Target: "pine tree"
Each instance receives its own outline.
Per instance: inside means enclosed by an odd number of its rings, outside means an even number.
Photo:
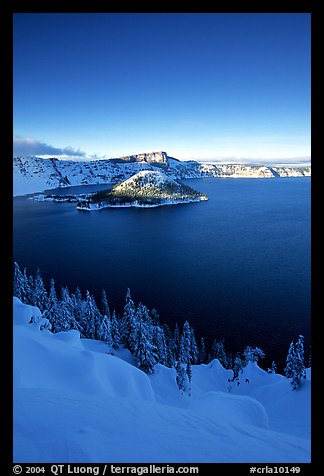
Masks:
[[[185,363],[189,362],[190,364],[191,362],[191,344],[192,340],[191,333],[191,329],[189,324],[186,320],[183,327],[183,330],[180,341],[180,353],[181,361]]]
[[[102,315],[105,316],[110,320],[111,317],[106,292],[104,289],[102,292]]]
[[[139,319],[139,315],[143,309],[140,308],[136,317],[136,310],[135,305],[131,297],[130,289],[128,287],[126,295],[126,303],[124,307],[124,310],[121,323],[120,334],[121,343],[125,344],[126,348],[132,351],[137,330],[136,319]]]
[[[175,362],[176,378],[176,382],[181,393],[182,394],[186,392],[187,388],[187,374],[185,364],[179,360]]]
[[[26,285],[24,276],[20,269],[18,264],[14,261],[14,265],[13,286],[13,295],[19,299],[23,302],[25,302],[26,296]]]
[[[271,367],[267,369],[267,372],[270,373],[276,373],[277,369],[277,365],[276,365],[275,361],[273,361]]]
[[[167,350],[167,346],[165,334],[163,328],[159,326],[153,326],[152,341],[153,345],[156,349],[157,353],[157,362],[163,365],[167,365],[168,361]]]
[[[178,360],[180,351],[180,333],[178,323],[176,323],[174,331],[172,346],[174,348],[172,349],[173,355],[173,360],[174,362]]]
[[[294,367],[294,363],[295,349],[294,342],[292,341],[289,348],[286,360],[286,366],[284,370],[285,374],[285,375],[287,378],[291,378],[293,375]]]
[[[113,342],[112,338],[111,329],[111,324],[110,319],[106,316],[108,315],[104,315],[100,326],[98,331],[98,335],[100,340],[107,343],[109,347],[110,346],[111,346]]]
[[[81,332],[81,325],[77,321],[75,317],[74,301],[70,295],[67,285],[66,287],[62,287],[61,292],[61,297],[60,308],[61,318],[66,324],[66,330],[76,330]]]
[[[27,301],[26,299],[26,304],[32,305],[36,305],[34,303],[34,279],[32,275],[31,274],[28,278],[27,297],[26,295]]]
[[[46,310],[44,312],[44,317],[50,322],[52,329],[53,334],[62,330],[60,321],[61,319],[59,304],[55,288],[55,283],[53,277],[50,282],[50,289],[48,298],[48,302]]]
[[[301,334],[296,344],[292,342],[290,345],[286,361],[285,373],[286,377],[291,378],[292,389],[295,390],[300,386],[301,380],[306,378],[306,371],[304,363],[304,345],[303,343],[304,339]]]
[[[200,341],[199,359],[200,363],[203,364],[206,362],[206,351],[205,344],[203,336]]]
[[[258,347],[253,348],[249,346],[247,346],[244,351],[243,355],[245,360],[245,364],[246,366],[248,362],[255,362],[257,363],[259,358],[263,358],[265,357],[265,353]]]
[[[195,337],[194,333],[194,329],[191,327],[191,340],[190,349],[191,363],[194,364],[198,364],[199,362],[199,351],[197,343]]]
[[[138,326],[136,343],[134,347],[133,354],[138,360],[138,367],[142,370],[147,373],[154,373],[154,366],[157,362],[157,354],[156,349],[150,341],[148,337],[148,330],[147,325],[143,319],[141,319]]]
[[[292,384],[293,390],[296,390],[298,386],[299,386],[302,379],[306,379],[306,371],[304,363],[304,337],[301,335],[299,335],[299,338],[295,346],[295,352],[294,373],[292,379]]]
[[[84,303],[80,289],[77,286],[75,293],[71,295],[72,303],[73,301],[74,316],[77,323],[80,329],[81,335],[83,331],[82,327],[82,323],[84,315],[84,311],[85,303]]]
[[[165,365],[171,369],[174,365],[174,342],[172,333],[168,325],[167,324],[163,324],[163,328],[166,341],[166,361]]]
[[[243,362],[241,356],[239,352],[237,352],[234,359],[233,366],[234,378],[237,378],[239,374],[243,367]]]
[[[223,341],[217,342],[215,338],[212,347],[211,354],[211,358],[213,359],[217,359],[224,368],[227,369],[228,367],[228,362],[224,347],[224,343]]]
[[[112,348],[116,350],[118,350],[120,347],[120,341],[119,324],[116,316],[116,312],[114,310],[111,317],[111,328],[112,344]]]
[[[86,338],[91,339],[99,339],[98,332],[101,322],[101,316],[94,299],[87,289],[86,294],[86,300],[84,310],[84,315],[82,323],[82,328],[83,334]]]
[[[37,270],[34,283],[33,292],[33,305],[39,308],[42,313],[46,308],[47,306],[48,295],[47,297],[47,292],[45,288],[41,274],[39,269],[37,269]]]

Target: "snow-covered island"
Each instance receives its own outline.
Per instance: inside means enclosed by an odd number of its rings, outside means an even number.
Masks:
[[[170,178],[160,171],[155,171],[143,170],[129,178],[116,185],[111,189],[98,192],[93,194],[90,198],[78,202],[77,208],[81,210],[97,210],[108,207],[154,207],[168,205],[180,204],[208,200],[207,196],[195,190],[190,187]]]

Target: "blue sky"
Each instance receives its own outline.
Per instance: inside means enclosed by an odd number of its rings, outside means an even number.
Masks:
[[[281,158],[310,157],[310,14],[215,14],[138,14],[49,14],[15,14],[14,20],[14,152],[82,158],[113,157],[155,150],[165,150],[169,155],[185,160],[190,158],[210,160],[220,158],[276,159]]]

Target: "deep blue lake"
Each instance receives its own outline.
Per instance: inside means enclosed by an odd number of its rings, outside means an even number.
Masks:
[[[67,284],[72,293],[78,285],[82,291],[89,289],[99,298],[102,288],[106,289],[110,306],[120,314],[124,304],[126,289],[130,287],[134,301],[157,309],[162,323],[183,323],[186,319],[193,325],[197,337],[204,336],[207,342],[225,337],[225,349],[235,352],[248,345],[261,347],[267,354],[266,363],[285,360],[290,342],[301,334],[305,336],[305,350],[308,355],[310,340],[310,178],[280,178],[276,179],[194,179],[183,182],[208,195],[209,200],[204,202],[147,209],[126,208],[106,209],[96,212],[77,211],[74,203],[37,202],[23,197],[14,198],[14,259],[31,274],[39,267],[47,285],[52,276],[58,288]],[[65,188],[61,193],[80,191],[107,188],[102,186]]]

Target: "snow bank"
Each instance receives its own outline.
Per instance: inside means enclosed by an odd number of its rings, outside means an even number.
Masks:
[[[251,398],[252,397],[234,395],[230,397],[225,392],[210,392],[192,401],[188,408],[189,410],[209,418],[215,421],[222,421],[227,424],[246,425],[244,424],[258,426],[262,428],[268,428],[269,426],[267,414],[264,407],[256,400]]]
[[[54,334],[47,330],[41,331],[37,322],[43,320],[38,309],[23,304],[14,297],[14,462],[89,463],[93,462],[190,463],[216,462],[295,463],[310,461],[310,445],[307,430],[308,417],[305,408],[309,402],[309,381],[305,381],[301,391],[291,392],[289,380],[264,373],[254,364],[245,369],[252,382],[246,385],[251,395],[233,395],[227,388],[227,378],[233,376],[215,360],[209,365],[193,366],[192,396],[182,396],[175,385],[175,370],[157,364],[154,374],[150,377],[132,365],[133,358],[125,348],[110,354],[111,349],[102,342],[81,339],[76,331]],[[244,384],[234,389],[243,392]],[[38,320],[35,324],[29,324],[31,318]],[[302,428],[297,431],[298,423]]]
[[[72,331],[55,334],[48,332],[35,332],[35,326],[28,325],[30,317],[35,314],[35,309],[40,313],[38,309],[21,303],[18,298],[14,298],[14,365],[17,379],[15,386],[30,388],[37,387],[66,391],[68,390],[87,394],[101,392],[118,397],[119,396],[153,401],[154,397],[150,381],[146,374],[126,362],[111,355],[92,352],[85,349],[77,331]]]

